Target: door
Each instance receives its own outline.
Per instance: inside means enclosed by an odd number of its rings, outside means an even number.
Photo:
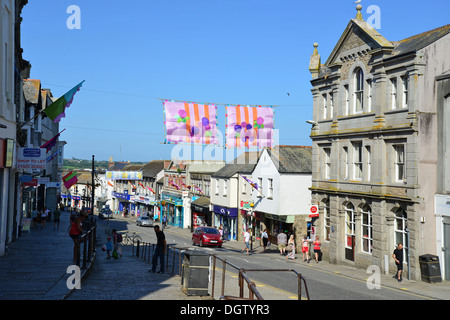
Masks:
[[[445,279],[450,282],[450,224],[444,224],[446,223],[443,224],[444,228],[444,246],[443,244],[444,252],[444,261],[445,271],[444,269]]]

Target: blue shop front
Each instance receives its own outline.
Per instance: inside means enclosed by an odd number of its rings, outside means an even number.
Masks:
[[[130,195],[126,192],[127,193],[123,193],[113,192],[112,195],[114,197],[117,199],[118,203],[117,209],[115,213],[118,214],[123,214],[125,210],[128,215],[134,208],[134,204],[132,209],[130,201]]]
[[[225,240],[237,240],[237,226],[238,208],[231,208],[214,205],[213,204],[214,220],[214,225],[217,229],[221,224],[224,230],[223,235]]]
[[[176,226],[183,228],[184,214],[183,201],[181,196],[165,193],[161,195],[160,207],[160,211],[162,216],[167,215],[167,221],[168,225]]]

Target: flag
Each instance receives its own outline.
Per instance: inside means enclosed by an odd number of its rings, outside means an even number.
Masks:
[[[56,135],[43,145],[42,144],[41,148],[46,148],[47,152],[47,153],[56,145],[58,138],[63,131],[65,131],[65,129],[64,129]],[[49,161],[48,159],[47,163]]]
[[[207,145],[219,145],[217,122],[217,108],[215,105],[201,104],[189,102],[177,102],[164,100],[163,104],[165,119],[164,117],[165,133],[165,143],[187,143]]]
[[[114,187],[114,186],[111,182],[108,181],[108,183],[107,181],[108,185],[112,186],[110,187]]]
[[[146,187],[153,193],[156,194],[154,190],[150,187]]]
[[[43,110],[44,113],[55,123],[60,122],[61,118],[65,117],[65,109],[69,107],[72,104],[74,96],[80,89],[84,82],[83,80],[82,82],[73,88]]]
[[[248,148],[253,147],[259,148],[268,147],[272,147],[273,143],[274,119],[274,107],[259,107],[241,106],[227,106],[226,111],[227,124],[226,125],[226,139],[225,148],[237,148],[244,147]]]
[[[77,178],[76,173],[75,173],[71,171],[72,172],[70,172],[62,178],[64,184],[66,188],[66,189],[70,189],[70,187],[74,185],[74,184],[78,182]]]
[[[57,156],[59,152],[59,151],[58,149],[55,153],[47,158],[47,162],[50,162],[53,158]]]

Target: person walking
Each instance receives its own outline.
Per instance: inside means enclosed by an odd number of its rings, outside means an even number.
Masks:
[[[60,222],[60,217],[61,211],[57,208],[59,207],[57,207],[53,215],[54,225],[53,229],[55,230],[59,230]]]
[[[282,231],[278,234],[277,239],[278,248],[280,251],[280,253],[282,256],[285,255],[286,250],[286,246],[287,238],[286,234]]]
[[[314,250],[316,263],[320,262],[319,261],[319,256],[321,252],[320,248],[321,246],[321,242],[319,240],[319,236],[316,236],[314,241],[313,244],[314,247],[313,248]]]
[[[309,241],[306,234],[302,240],[302,252],[304,261],[307,261],[308,264],[310,260],[309,251]]]
[[[80,246],[80,241],[83,230],[82,224],[84,220],[85,220],[87,216],[86,212],[82,211],[80,215],[71,221],[70,229],[69,230],[69,234],[72,239],[74,243],[73,254],[73,263],[77,265],[78,259],[78,253]]]
[[[395,276],[392,278],[396,278],[398,282],[402,282],[403,261],[403,247],[402,243],[399,243],[393,253],[393,257],[395,261],[395,263],[397,267],[397,272]]]
[[[45,206],[41,211],[41,216],[40,220],[41,222],[41,228],[42,230],[45,226],[47,220],[48,214],[47,208]]]
[[[157,263],[157,260],[159,256],[160,262],[160,271],[157,272],[159,274],[163,274],[164,272],[164,256],[166,252],[166,241],[164,233],[157,224],[156,226],[155,224],[154,230],[156,234],[157,239],[157,243],[154,254],[153,253],[152,265],[152,269],[148,270],[150,272],[156,272]]]
[[[268,243],[268,236],[267,229],[265,229],[261,235],[261,236],[263,243],[263,251],[265,251]]]
[[[245,244],[244,248],[240,251],[244,252],[244,250],[247,250],[247,255],[249,255],[250,245],[250,239],[251,237],[250,232],[250,228],[248,228],[246,232],[244,234],[244,244]]]
[[[295,260],[295,248],[294,235],[291,235],[289,241],[288,240],[288,245],[291,249],[289,254],[288,254],[286,258],[289,259]]]
[[[166,227],[167,223],[167,216],[165,213],[162,219],[162,229],[163,231]]]

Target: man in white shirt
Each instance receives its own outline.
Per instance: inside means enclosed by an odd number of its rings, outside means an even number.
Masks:
[[[251,237],[250,233],[250,229],[246,229],[248,230],[244,233],[244,240],[245,246],[241,251],[243,252],[246,248],[247,252],[247,255],[249,255],[250,243],[250,237]]]

